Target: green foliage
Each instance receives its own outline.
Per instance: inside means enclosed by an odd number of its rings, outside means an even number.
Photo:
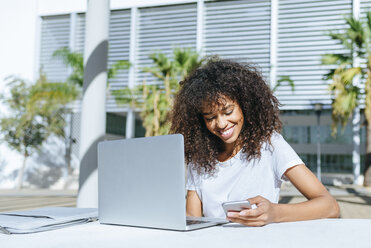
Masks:
[[[84,68],[84,63],[83,56],[82,54],[77,52],[73,52],[68,48],[64,47],[55,51],[52,56],[56,58],[61,58],[64,64],[68,66],[72,69],[71,75],[67,78],[67,82],[81,87],[83,86]]]
[[[333,97],[332,105],[333,131],[334,136],[337,131],[337,124],[339,123],[344,127],[352,115],[353,111],[359,104],[359,100],[362,94],[365,94],[366,104],[365,113],[368,124],[371,123],[371,60],[370,46],[371,42],[371,12],[367,12],[367,20],[361,20],[351,17],[345,18],[347,26],[346,31],[335,33],[330,33],[329,36],[343,46],[349,52],[334,54],[327,54],[322,57],[322,64],[335,66],[323,78],[327,80],[331,78],[332,82],[329,87]],[[364,87],[364,92],[360,89]]]
[[[284,82],[287,82],[290,87],[291,87],[291,91],[294,92],[295,90],[295,85],[293,80],[288,76],[281,76],[277,81],[277,83],[272,90],[274,93],[277,89],[277,88],[282,86]]]
[[[113,64],[112,64],[110,68],[108,68],[107,77],[109,79],[115,78],[120,70],[125,70],[129,69],[130,65],[131,65],[130,62],[129,62],[125,60],[120,60]]]
[[[38,119],[30,117],[27,113],[30,99],[28,86],[23,80],[16,78],[12,78],[7,84],[10,88],[11,97],[7,99],[3,96],[1,97],[14,115],[0,120],[0,127],[3,134],[3,139],[13,148],[28,157],[30,153],[29,147],[39,147],[44,139],[43,131],[42,133],[39,128],[35,129],[35,127],[40,127],[41,125],[38,121]]]
[[[26,159],[34,152],[39,150],[46,139],[52,135],[63,137],[65,124],[64,120],[62,117],[66,111],[66,104],[77,98],[78,92],[76,88],[67,83],[49,83],[44,75],[40,75],[40,79],[34,84],[27,83],[22,79],[15,77],[8,77],[6,80],[10,93],[8,97],[2,95],[0,98],[8,108],[10,115],[1,117],[0,122],[0,130],[3,135],[3,141],[7,143],[10,147],[21,153],[24,157],[24,164],[21,170],[20,177],[19,187],[21,187],[24,167]]]
[[[132,89],[128,88],[113,91],[114,98],[118,104],[129,105],[133,108],[137,108],[141,110],[141,116],[143,120],[143,125],[146,130],[146,136],[154,136],[167,134],[169,130],[168,116],[168,112],[171,108],[173,103],[173,98],[175,94],[179,89],[179,81],[183,80],[190,72],[200,66],[204,59],[200,58],[199,54],[187,48],[174,48],[172,58],[168,58],[164,53],[160,52],[154,53],[149,56],[153,63],[152,67],[141,68],[143,72],[147,72],[154,76],[159,81],[147,83],[148,82],[143,81],[142,85],[138,85]]]
[[[84,78],[84,62],[83,55],[80,53],[71,51],[69,48],[65,47],[55,51],[53,54],[53,57],[62,59],[65,65],[69,66],[72,70],[72,72],[68,78],[66,82],[82,87]],[[108,67],[107,75],[108,79],[115,78],[120,70],[125,70],[130,67],[130,63],[125,60],[120,60]]]

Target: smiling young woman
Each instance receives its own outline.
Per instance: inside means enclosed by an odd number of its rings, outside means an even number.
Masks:
[[[203,106],[202,115],[204,119],[206,127],[211,133],[215,135],[221,139],[224,146],[223,152],[220,153],[217,160],[222,162],[234,156],[241,148],[241,144],[238,143],[238,138],[243,126],[244,120],[243,114],[241,108],[237,102],[232,100],[225,96],[221,96],[219,99],[219,103],[212,106],[207,105]]]
[[[173,110],[171,114],[171,133],[183,133],[185,144],[185,154],[188,165],[187,194],[187,215],[194,216],[219,217],[226,217],[221,204],[227,201],[249,200],[251,204],[255,204],[257,208],[243,210],[239,212],[230,212],[226,215],[229,220],[250,226],[261,226],[273,222],[292,221],[334,217],[339,217],[339,207],[335,200],[313,174],[279,133],[282,125],[279,119],[279,102],[274,96],[257,69],[247,64],[243,64],[227,60],[211,59],[207,64],[197,69],[181,82],[181,88],[176,97]],[[280,186],[284,180],[289,180],[308,200],[302,203],[294,204],[278,204]]]

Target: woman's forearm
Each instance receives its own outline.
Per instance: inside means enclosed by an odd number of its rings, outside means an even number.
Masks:
[[[274,204],[273,210],[274,212],[274,222],[283,222],[296,221],[309,220],[323,218],[337,218],[340,216],[340,212],[339,205],[333,197],[329,195],[320,196],[310,200],[304,202],[291,204]]]

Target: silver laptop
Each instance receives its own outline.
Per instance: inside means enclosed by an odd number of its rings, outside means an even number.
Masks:
[[[184,145],[183,136],[179,134],[153,137],[108,141],[98,143],[98,172],[99,216],[100,223],[167,229],[185,231],[226,223],[226,219],[194,218],[186,217],[185,165],[184,158]]]

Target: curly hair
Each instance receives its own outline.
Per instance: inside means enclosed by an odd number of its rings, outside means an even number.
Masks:
[[[186,162],[192,165],[200,174],[201,171],[211,174],[215,171],[218,156],[222,151],[223,144],[222,140],[213,134],[207,129],[202,114],[202,110],[203,106],[207,105],[211,106],[220,105],[226,97],[239,104],[244,116],[244,123],[238,139],[242,147],[242,151],[246,159],[260,158],[261,154],[261,147],[264,142],[270,142],[270,138],[274,131],[281,132],[282,123],[279,119],[279,102],[265,82],[259,70],[253,66],[249,64],[238,63],[233,61],[215,58],[211,58],[208,62],[191,73],[184,80],[180,82],[181,87],[175,98],[174,105],[170,115],[171,126],[170,133],[179,133],[184,136],[185,154]]]

